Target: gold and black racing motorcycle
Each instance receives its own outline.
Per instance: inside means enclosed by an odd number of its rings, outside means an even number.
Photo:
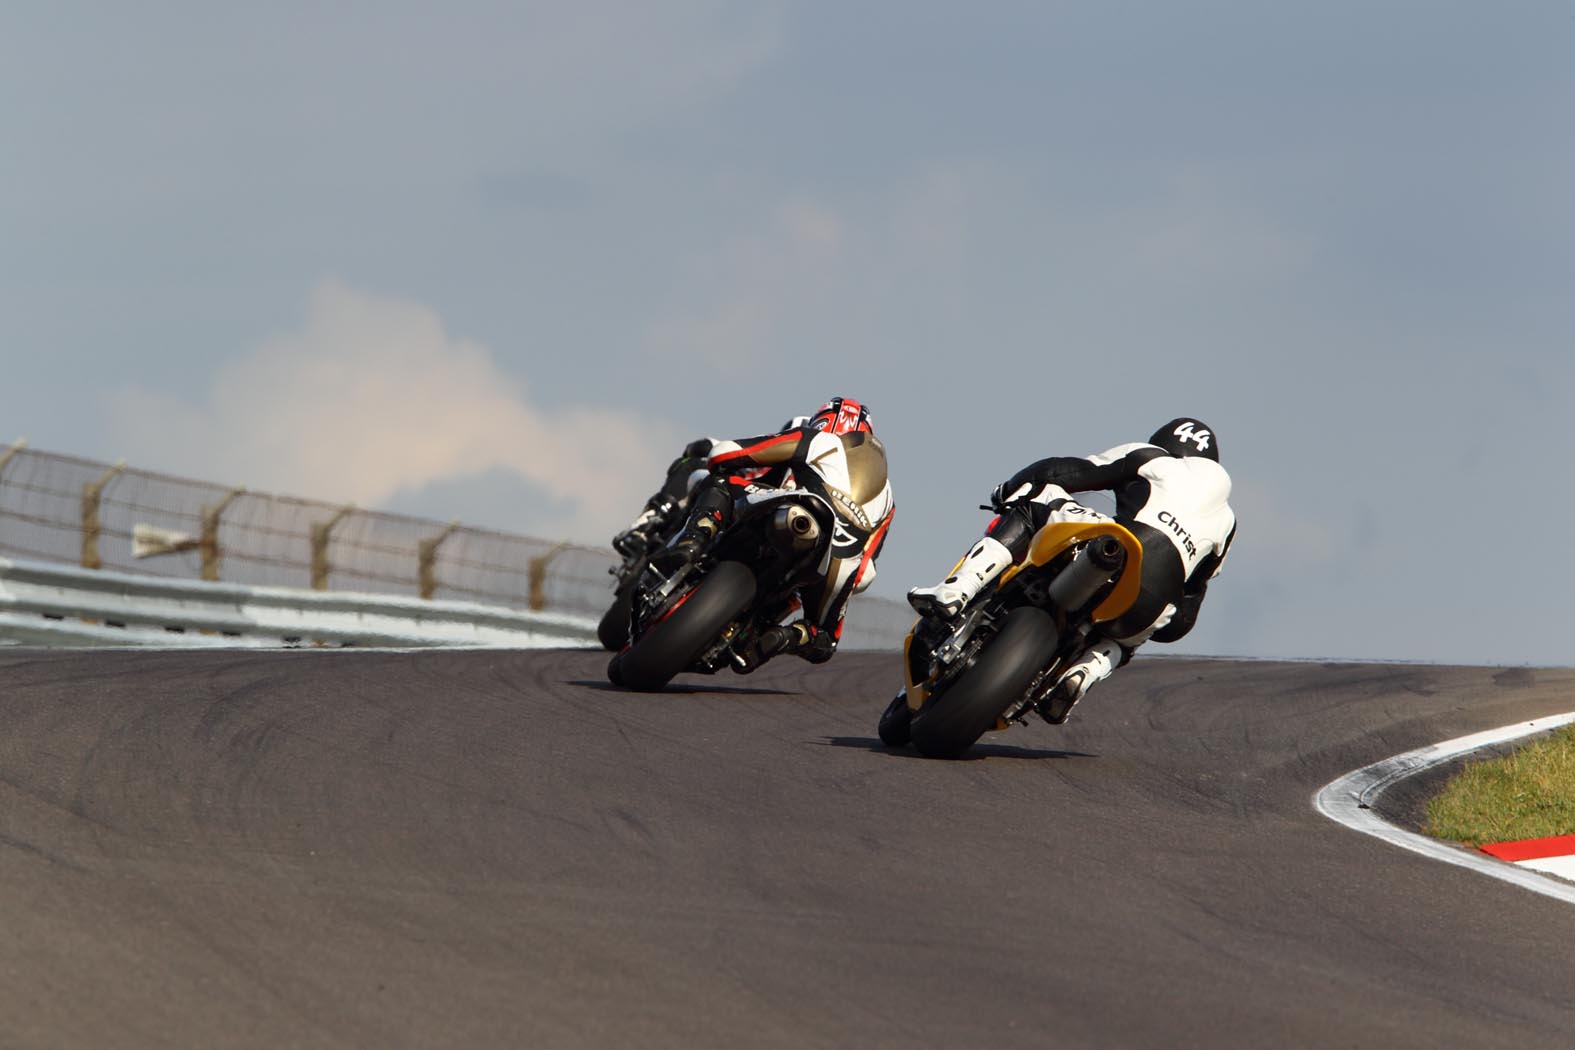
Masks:
[[[1115,620],[1131,607],[1141,586],[1142,548],[1136,537],[1119,523],[1048,523],[1035,534],[1026,558],[984,589],[951,621],[929,616],[918,620],[904,642],[905,687],[890,704],[879,721],[879,738],[890,747],[912,745],[924,756],[957,758],[989,731],[1025,723],[1099,625]]]

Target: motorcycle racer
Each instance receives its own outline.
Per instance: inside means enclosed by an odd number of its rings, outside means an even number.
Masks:
[[[1117,522],[1136,535],[1144,550],[1140,596],[1126,613],[1089,638],[1089,646],[1068,667],[1038,709],[1047,721],[1060,725],[1090,688],[1127,662],[1144,641],[1173,642],[1185,636],[1194,625],[1210,580],[1218,574],[1235,536],[1236,518],[1228,502],[1232,481],[1219,462],[1219,446],[1211,428],[1193,417],[1179,417],[1162,426],[1145,442],[1125,444],[1086,458],[1050,457],[1031,464],[994,489],[990,502],[998,514],[952,574],[937,586],[914,588],[907,593],[910,605],[923,616],[954,619],[988,582],[1026,555],[1035,532],[1049,522],[1110,521],[1110,517],[1076,502],[1071,493],[1110,489],[1116,495]]]
[[[715,441],[709,437],[691,441],[668,467],[665,480],[660,489],[648,499],[642,511],[627,528],[613,537],[611,544],[616,551],[626,557],[638,556],[659,544],[662,532],[686,509],[691,489],[697,479],[692,476],[698,471],[703,475],[706,469],[706,459]]]
[[[688,509],[693,491],[709,474],[707,461],[712,449],[717,443],[716,439],[704,437],[690,442],[669,466],[662,487],[648,499],[642,511],[627,528],[613,537],[611,544],[616,551],[626,557],[638,556],[660,545],[664,531],[681,519]],[[781,432],[804,426],[810,418],[806,416],[795,416],[782,425]]]
[[[821,581],[801,594],[805,618],[786,625],[778,624],[759,633],[749,670],[781,653],[791,653],[816,664],[831,659],[840,640],[845,612],[852,595],[866,589],[876,576],[875,566],[895,511],[884,446],[874,434],[867,407],[852,398],[834,397],[811,416],[776,433],[713,444],[705,463],[711,475],[694,489],[688,523],[667,548],[652,555],[657,561],[693,560],[732,521],[737,504],[759,490],[789,484],[822,497],[835,509],[837,519],[828,566]]]

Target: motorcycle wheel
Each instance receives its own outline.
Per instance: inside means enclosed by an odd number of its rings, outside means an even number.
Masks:
[[[912,710],[908,707],[906,690],[901,690],[881,715],[878,725],[878,732],[882,743],[889,747],[904,747],[910,743]]]
[[[973,666],[911,717],[912,744],[924,755],[935,758],[954,758],[961,755],[992,727],[1011,702],[1023,694],[1038,673],[1053,659],[1059,636],[1052,617],[1045,611],[1029,605],[1012,610],[1000,632],[979,653]]]
[[[756,581],[750,569],[740,562],[725,561],[719,563],[685,600],[621,654],[619,672],[623,685],[641,691],[658,691],[673,677],[688,668],[702,651],[716,640],[723,628],[751,603],[755,595]]]
[[[612,652],[617,652],[622,649],[628,638],[632,589],[625,589],[616,593],[612,604],[602,616],[597,628],[598,639],[605,650]]]

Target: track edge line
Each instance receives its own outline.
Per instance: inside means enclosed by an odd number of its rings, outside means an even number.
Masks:
[[[1320,814],[1345,826],[1407,850],[1517,885],[1522,889],[1575,904],[1575,884],[1456,847],[1401,828],[1379,817],[1370,806],[1383,792],[1400,781],[1471,752],[1540,733],[1549,732],[1575,722],[1575,712],[1566,712],[1464,736],[1396,755],[1345,774],[1321,788],[1311,800]]]

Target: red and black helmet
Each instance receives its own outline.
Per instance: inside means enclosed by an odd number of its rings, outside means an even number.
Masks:
[[[852,398],[834,397],[823,405],[808,421],[808,428],[835,435],[854,433],[873,433],[868,409],[860,402]]]

